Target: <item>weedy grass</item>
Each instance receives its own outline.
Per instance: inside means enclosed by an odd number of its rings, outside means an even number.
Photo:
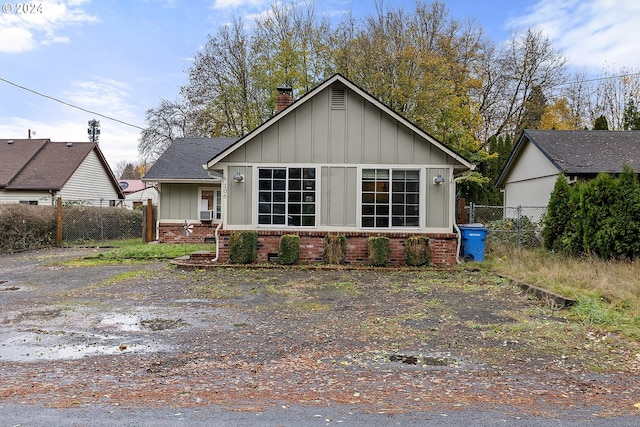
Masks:
[[[120,263],[124,264],[143,261],[167,260],[176,258],[187,255],[194,252],[207,250],[208,251],[215,250],[215,246],[210,244],[171,244],[167,243],[157,244],[150,244],[142,242],[139,238],[131,240],[125,240],[105,242],[96,248],[109,248],[106,251],[97,253],[93,256],[87,257],[81,260],[74,260],[69,263],[76,263],[94,265],[102,263]]]
[[[493,248],[487,256],[486,268],[497,273],[550,291],[576,300],[576,304],[569,311],[573,318],[585,324],[596,326],[608,331],[619,333],[640,340],[640,264],[636,261],[604,260],[593,257],[573,258],[551,253],[541,249],[535,250],[503,247]]]

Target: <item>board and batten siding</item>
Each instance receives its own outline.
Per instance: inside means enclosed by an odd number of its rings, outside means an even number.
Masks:
[[[359,229],[360,171],[364,168],[420,168],[423,211],[420,227],[447,231],[452,227],[452,219],[449,178],[456,164],[456,160],[412,130],[364,98],[338,83],[325,89],[250,139],[220,161],[218,165],[226,169],[226,176],[231,177],[238,171],[246,177],[242,183],[236,183],[229,179],[227,196],[223,203],[223,212],[227,212],[224,223],[231,228],[256,225],[256,175],[258,167],[318,166],[318,229]],[[432,180],[439,173],[448,180],[433,189]],[[333,90],[340,95],[337,102]]]
[[[158,206],[159,212],[159,217],[162,221],[175,222],[187,221],[200,221],[200,196],[199,189],[206,188],[220,189],[220,183],[206,183],[164,183],[158,184],[159,188],[160,198]]]
[[[105,201],[118,200],[118,195],[110,176],[104,168],[100,160],[95,152],[91,151],[69,179],[58,195],[64,200],[97,200],[102,199]]]
[[[329,107],[332,87],[329,87],[276,122],[271,126],[258,134],[223,159],[220,163],[265,164],[280,163],[311,164],[371,164],[392,165],[396,164],[447,165],[455,165],[455,160],[363,98],[346,89],[345,108],[339,109]]]

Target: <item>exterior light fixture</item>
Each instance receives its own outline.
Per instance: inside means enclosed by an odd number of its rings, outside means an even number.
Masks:
[[[237,173],[233,176],[233,180],[237,183],[240,183],[244,181],[244,176],[240,173],[240,169],[238,167]]]
[[[445,178],[440,174],[439,174],[433,178],[433,184],[436,185],[440,185],[445,182]]]

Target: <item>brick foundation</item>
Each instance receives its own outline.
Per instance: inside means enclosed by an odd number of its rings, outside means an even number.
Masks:
[[[316,263],[323,262],[324,237],[328,234],[345,235],[347,246],[345,263],[365,265],[368,263],[368,237],[372,234],[363,232],[355,232],[335,233],[308,231],[294,231],[258,230],[258,257],[257,262],[269,262],[272,254],[277,256],[281,236],[287,234],[296,234],[300,236],[300,263]],[[160,224],[159,233],[159,241],[165,243],[201,243],[208,242],[215,243],[215,232],[216,224],[193,224],[193,233],[185,235],[184,224]],[[431,264],[445,266],[456,265],[457,234],[452,233],[423,234],[429,238],[429,248]],[[406,265],[405,242],[409,237],[417,235],[410,233],[382,233],[378,231],[374,235],[389,237],[391,253],[389,257],[390,265]],[[220,242],[219,255],[219,262],[229,262],[229,236],[233,231],[221,229],[219,233]]]

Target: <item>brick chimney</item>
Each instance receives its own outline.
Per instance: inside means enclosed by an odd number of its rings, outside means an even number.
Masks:
[[[279,93],[276,97],[276,105],[277,113],[279,113],[293,103],[292,88],[287,86],[281,86],[277,88]]]

